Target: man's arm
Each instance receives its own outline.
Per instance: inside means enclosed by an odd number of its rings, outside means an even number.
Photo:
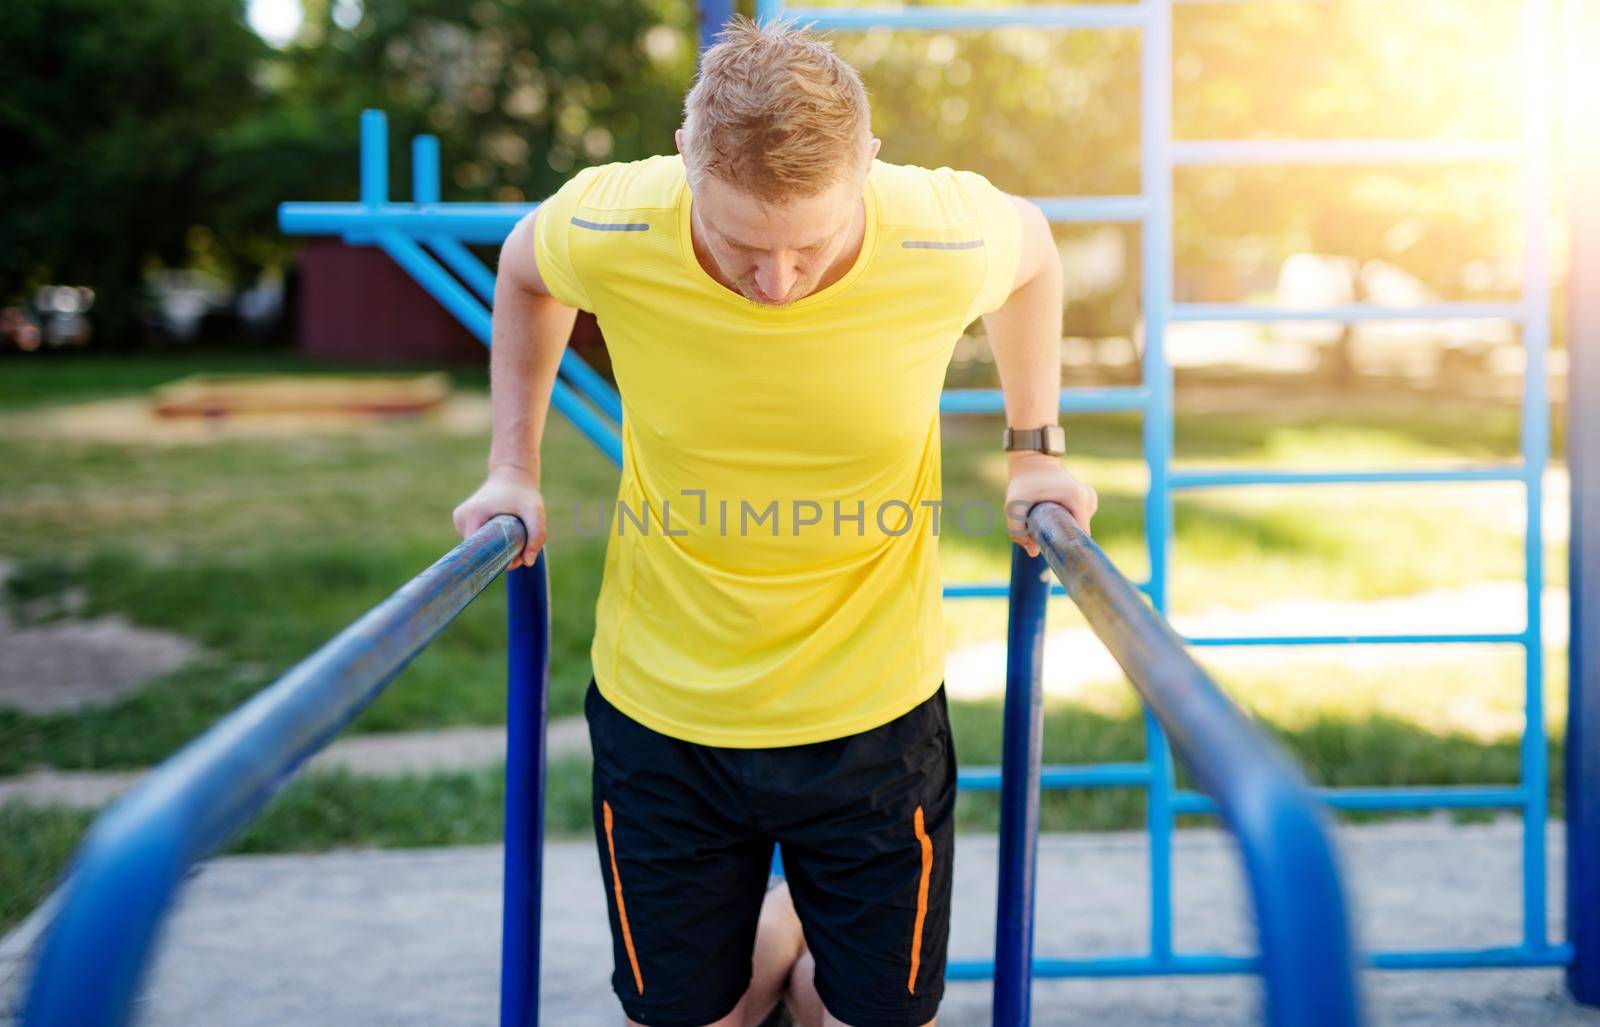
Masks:
[[[1020,256],[1012,291],[1003,305],[982,317],[1001,380],[1007,423],[1018,430],[1059,423],[1061,328],[1064,302],[1063,277],[1058,250],[1047,220],[1037,206],[1022,198],[1011,196],[1021,219]],[[1008,534],[1034,557],[1039,549],[1026,534],[1025,513],[1032,504],[1047,500],[1062,503],[1086,531],[1098,504],[1094,490],[1068,473],[1059,458],[1039,452],[1008,452],[1009,483],[1006,495]]]
[[[491,401],[493,432],[487,477],[483,485],[454,511],[455,528],[464,539],[495,515],[506,513],[517,515],[528,529],[528,544],[510,567],[531,566],[547,536],[547,520],[540,490],[540,448],[557,371],[575,320],[576,310],[553,299],[539,271],[534,247],[535,212],[518,222],[502,248],[497,274],[491,337]]]

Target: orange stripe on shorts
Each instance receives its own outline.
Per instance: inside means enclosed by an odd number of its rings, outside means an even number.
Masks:
[[[604,823],[610,859],[613,888],[625,946],[638,992],[642,996],[644,992],[641,972],[634,945],[624,903],[623,893],[617,866],[613,829],[613,813],[609,803],[602,801]],[[924,876],[924,893],[926,890],[926,870]],[[920,936],[920,913],[919,911],[918,933]],[[920,830],[920,808],[918,822]]]
[[[932,842],[925,829],[923,808],[919,805],[914,812],[914,830],[921,847],[921,870],[913,935],[908,984],[908,992],[914,994],[920,963],[923,930],[926,913],[933,854]]]

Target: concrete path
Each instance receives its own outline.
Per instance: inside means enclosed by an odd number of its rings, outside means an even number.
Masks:
[[[478,769],[504,763],[506,742],[504,727],[461,727],[422,732],[346,735],[309,761],[308,772],[343,770],[359,776],[394,776]],[[12,799],[38,805],[60,804],[87,807],[101,806],[125,792],[143,777],[144,771],[109,772],[44,770],[11,777],[0,777],[0,806]],[[547,732],[550,759],[589,755],[587,727],[582,716],[551,720]]]
[[[166,1027],[275,1027],[286,1024],[479,1026],[496,1022],[500,857],[495,847],[442,850],[349,852],[312,856],[232,857],[211,862],[195,877],[174,917],[141,1010],[141,1023]],[[1341,829],[1366,946],[1459,947],[1513,943],[1520,935],[1520,827],[1513,821],[1462,827],[1437,819]],[[1040,955],[1138,953],[1144,940],[1146,844],[1140,833],[1046,836],[1041,843]],[[597,858],[589,842],[561,841],[547,847],[543,1022],[560,1027],[615,1027],[620,1022],[608,984],[611,961]],[[1595,1024],[1600,1015],[1573,1007],[1562,994],[1559,970],[1368,973],[1365,980],[1374,1025]],[[1238,1025],[1256,1022],[1260,988],[1252,977],[1044,981],[1036,987],[1036,1022],[1047,1027],[1135,1027],[1146,1024]],[[1245,951],[1250,942],[1235,854],[1226,836],[1206,829],[1177,836],[1175,937],[1179,947]],[[959,838],[952,953],[982,959],[992,944],[996,845],[990,836]],[[0,1023],[16,1006],[25,955],[44,918],[38,915],[0,943]],[[987,1024],[988,984],[951,983],[940,1019],[944,1027]],[[1548,836],[1551,936],[1562,937],[1559,869],[1562,835],[1559,825]]]

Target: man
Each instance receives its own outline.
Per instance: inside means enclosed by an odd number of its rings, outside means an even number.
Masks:
[[[1030,434],[1008,446],[1007,526],[1013,540],[1037,554],[1020,517],[1034,501],[1057,500],[1087,527],[1097,497],[1061,466],[1057,427],[1062,286],[1059,258],[1043,214],[973,173],[880,163],[861,78],[820,39],[790,25],[736,21],[705,54],[676,140],[679,154],[583,170],[512,231],[502,252],[494,313],[492,371],[494,430],[487,481],[454,515],[463,536],[500,512],[520,516],[531,538],[520,562],[530,564],[547,537],[538,450],[558,362],[578,308],[594,311],[605,334],[623,405],[623,471],[598,605],[586,710],[591,734],[596,841],[614,942],[613,986],[631,1023],[661,1027],[757,1024],[782,1001],[805,1026],[913,1027],[934,1022],[943,987],[950,901],[955,766],[943,686],[942,592],[936,530],[941,481],[938,400],[955,341],[981,315],[998,365],[1009,427]],[[774,843],[781,846],[787,884],[767,891]]]

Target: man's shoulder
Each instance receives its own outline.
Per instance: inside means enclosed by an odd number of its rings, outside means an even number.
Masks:
[[[998,191],[979,173],[942,166],[934,168],[874,160],[870,176],[879,208],[879,220],[882,225],[933,229],[958,227],[975,223],[981,219],[981,212],[974,192],[979,189]]]
[[[676,205],[685,178],[682,160],[678,154],[654,156],[635,161],[611,163],[590,168],[573,177],[570,184],[581,185],[582,193],[576,204],[583,210],[605,214],[629,211],[644,211],[670,209]]]

